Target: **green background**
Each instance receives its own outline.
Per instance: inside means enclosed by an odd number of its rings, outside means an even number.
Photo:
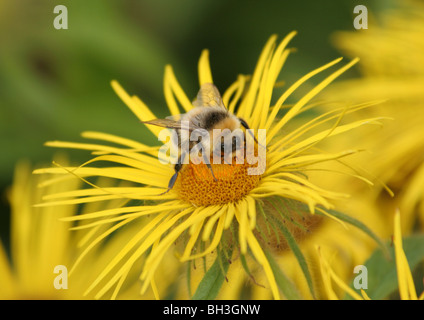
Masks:
[[[367,5],[369,11],[377,13],[388,6],[389,1],[257,1],[191,0],[168,1],[149,0],[145,1],[125,0],[58,0],[0,0],[0,197],[0,234],[2,242],[7,244],[9,236],[9,211],[5,191],[12,182],[14,166],[21,159],[29,159],[33,165],[49,165],[55,150],[43,146],[44,141],[55,140],[83,141],[79,133],[88,130],[96,130],[131,138],[150,144],[157,143],[119,99],[110,87],[110,81],[116,78],[129,93],[138,95],[158,116],[166,116],[165,100],[163,96],[163,74],[166,63],[172,65],[178,79],[189,97],[194,97],[198,91],[197,64],[201,51],[205,48],[209,49],[214,81],[222,91],[235,80],[239,73],[251,74],[260,52],[270,35],[278,34],[281,38],[294,29],[299,32],[291,44],[299,50],[289,58],[280,79],[290,82],[307,72],[341,55],[330,42],[332,32],[342,30],[355,31],[353,24],[353,8],[359,4]],[[56,5],[65,5],[68,10],[68,30],[56,30],[52,25],[56,16],[53,12]],[[89,153],[71,151],[73,161],[89,160]],[[354,69],[343,77],[356,75]]]

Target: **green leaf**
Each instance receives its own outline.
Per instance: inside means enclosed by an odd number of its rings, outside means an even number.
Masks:
[[[307,281],[308,285],[308,286],[313,297],[315,296],[312,282],[312,278],[305,258],[300,249],[295,239],[291,233],[287,228],[280,220],[276,219],[274,219],[274,220],[279,228],[283,234],[290,248],[294,254],[298,262]],[[273,218],[272,215],[271,218]]]
[[[389,253],[390,260],[385,256],[380,248],[374,251],[374,252],[364,265],[367,267],[368,283],[368,288],[366,292],[371,299],[380,300],[388,297],[392,293],[396,291],[398,287],[397,273],[394,252],[394,248],[390,246]],[[424,259],[424,235],[415,235],[403,239],[403,248],[409,264],[411,271]],[[345,299],[351,299],[351,297],[346,295]],[[352,282],[351,287],[354,288]]]
[[[276,282],[278,286],[288,300],[301,300],[302,298],[294,284],[291,282],[279,267],[276,261],[273,259],[272,254],[267,251],[264,251],[265,254],[272,270],[275,277]]]
[[[230,263],[225,257],[224,251],[219,251],[217,257],[213,264],[210,268],[205,274],[198,286],[195,293],[192,298],[194,300],[210,300],[214,299],[217,295],[225,279],[226,274],[228,270]]]

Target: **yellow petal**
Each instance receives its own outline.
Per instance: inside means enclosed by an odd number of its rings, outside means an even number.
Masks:
[[[164,93],[167,104],[172,116],[175,116],[181,113],[176,100],[175,101],[174,94],[178,101],[186,112],[187,112],[193,108],[193,106],[191,102],[185,94],[176,78],[172,68],[169,64],[165,67],[164,86]]]
[[[123,89],[117,81],[113,80],[111,83],[112,87],[116,93],[121,99],[139,119],[141,121],[148,121],[157,118],[143,102],[137,97],[133,96],[129,96],[127,92]],[[160,131],[164,128],[148,125],[147,128],[156,136],[158,136]]]
[[[259,263],[263,266],[265,274],[268,280],[274,299],[279,300],[280,296],[277,284],[276,283],[275,278],[270,265],[268,261],[257,240],[253,234],[251,230],[248,230],[246,235],[248,244],[251,249],[253,254]]]
[[[396,263],[400,297],[403,300],[418,300],[412,276],[407,259],[403,250],[402,241],[401,227],[400,218],[400,213],[398,209],[395,214],[394,221],[394,242]]]
[[[210,253],[217,248],[221,240],[221,238],[224,228],[224,223],[226,216],[227,211],[224,211],[224,214],[220,216],[213,238],[210,244],[204,251],[194,255],[185,257],[184,259],[181,259],[181,261],[192,260],[200,258]]]
[[[14,278],[11,271],[8,259],[7,258],[6,253],[4,250],[2,243],[0,241],[0,278],[1,282],[0,289],[0,298],[3,299],[10,299],[10,298],[14,292],[14,287],[15,289],[16,285],[14,282]]]
[[[223,102],[225,106],[226,106],[230,113],[234,114],[235,107],[237,103],[238,103],[243,92],[244,92],[246,80],[248,77],[241,75],[239,75],[237,81],[232,84],[224,93],[222,97]],[[234,97],[231,99],[231,103],[230,98],[234,93]]]
[[[240,105],[237,115],[249,121],[256,98],[257,92],[259,88],[260,79],[263,73],[266,62],[271,54],[274,47],[277,36],[273,34],[267,42],[263,49],[256,66],[252,78],[248,91],[245,97]]]
[[[355,59],[349,63],[332,74],[325,79],[316,86],[296,103],[283,117],[271,130],[268,135],[268,139],[272,139],[279,130],[290,120],[299,113],[299,112],[305,105],[307,103],[335,79],[348,69],[358,62],[360,59]]]
[[[333,300],[339,300],[338,296],[337,296],[332,287],[330,273],[328,269],[328,265],[324,259],[322,255],[321,250],[319,246],[315,246],[318,253],[320,264],[320,268],[325,291],[328,297],[328,299]]]
[[[339,58],[327,64],[310,72],[298,80],[287,90],[283,94],[278,100],[270,115],[268,117],[267,122],[265,128],[269,130],[277,115],[284,103],[291,94],[299,87],[304,83],[315,75],[329,68],[343,59]],[[293,113],[297,113],[297,111]]]
[[[201,87],[203,84],[208,83],[213,83],[212,75],[210,66],[209,57],[209,51],[205,49],[205,50],[202,51],[201,56],[199,60],[198,66],[199,80],[199,86]]]

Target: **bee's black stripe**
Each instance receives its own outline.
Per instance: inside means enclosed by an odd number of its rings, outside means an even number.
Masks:
[[[215,125],[228,117],[228,113],[226,112],[212,111],[205,115],[204,122],[204,129],[209,130],[215,126]]]

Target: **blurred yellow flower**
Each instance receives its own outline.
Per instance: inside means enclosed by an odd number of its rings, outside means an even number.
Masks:
[[[396,196],[392,199],[380,188],[375,188],[370,192],[353,183],[337,181],[355,187],[357,194],[367,194],[363,200],[373,207],[377,215],[381,216],[387,227],[386,236],[392,229],[392,223],[385,214],[399,207],[402,212],[402,227],[404,232],[409,232],[417,227],[424,231],[424,123],[424,4],[420,1],[397,1],[394,9],[382,13],[374,23],[370,23],[369,28],[360,32],[340,32],[334,35],[334,43],[348,56],[359,56],[362,62],[357,65],[362,77],[337,83],[328,92],[328,98],[339,99],[353,103],[378,99],[387,99],[386,102],[377,107],[365,110],[357,114],[363,116],[383,115],[394,119],[389,121],[379,130],[366,130],[356,136],[357,147],[372,150],[372,153],[362,153],[358,160],[367,170],[391,189]]]
[[[248,264],[254,260],[264,277],[262,284],[273,298],[280,299],[283,277],[271,255],[280,247],[293,249],[310,288],[312,284],[306,261],[296,245],[296,236],[314,231],[308,227],[321,219],[314,212],[345,224],[331,212],[333,200],[346,198],[345,194],[329,191],[308,180],[306,175],[308,168],[316,164],[341,159],[358,151],[350,149],[331,153],[316,149],[316,145],[328,138],[347,132],[363,125],[379,123],[380,117],[365,118],[345,124],[341,123],[343,116],[371,106],[367,103],[332,110],[295,126],[291,125],[293,118],[316,106],[308,103],[337,77],[356,63],[355,59],[332,73],[315,86],[292,106],[285,105],[287,99],[303,84],[316,75],[339,63],[342,59],[337,59],[308,73],[293,84],[273,103],[272,98],[280,71],[291,51],[287,46],[296,33],[292,32],[279,43],[273,35],[263,49],[252,77],[241,75],[223,94],[223,102],[230,112],[244,119],[255,132],[265,128],[267,141],[266,168],[262,175],[252,176],[247,173],[248,167],[228,164],[211,165],[217,177],[216,181],[209,176],[207,166],[189,164],[181,170],[176,185],[170,192],[163,194],[173,173],[173,167],[159,163],[159,147],[151,147],[138,142],[104,133],[84,132],[82,137],[105,141],[114,145],[63,142],[59,141],[47,142],[47,146],[91,150],[96,157],[80,166],[39,169],[35,173],[72,174],[85,181],[91,187],[49,195],[44,206],[97,202],[107,200],[127,200],[128,205],[62,219],[68,221],[90,221],[79,229],[112,224],[96,241],[97,243],[116,230],[141,219],[145,225],[127,241],[88,288],[88,294],[97,288],[96,298],[101,297],[113,287],[117,290],[135,263],[144,257],[141,275],[143,293],[150,287],[155,287],[155,279],[167,253],[175,251],[181,262],[189,262],[189,272],[197,261],[202,261],[203,271],[214,272],[217,282],[214,287],[223,282],[230,262],[237,266],[231,270],[240,270],[240,266],[251,276]],[[165,97],[172,116],[192,110],[193,105],[180,86],[170,66],[165,68],[164,87]],[[157,118],[137,96],[130,95],[114,80],[112,86],[118,95],[142,122]],[[213,82],[207,49],[199,59],[199,85]],[[104,187],[87,180],[93,176],[106,177],[138,184],[134,187]],[[161,129],[148,125],[149,130],[157,137]],[[192,276],[188,277],[188,293],[191,298]],[[108,162],[108,166],[89,166],[99,162]],[[197,289],[194,298],[202,296]],[[214,292],[209,298],[215,297],[218,292]],[[183,182],[190,187],[184,189]],[[206,282],[205,275],[200,283]]]
[[[400,298],[403,300],[424,300],[424,291],[418,298],[417,294],[409,265],[402,244],[402,238],[400,216],[400,212],[396,211],[394,218],[394,236],[393,240],[395,251],[395,257]],[[332,285],[332,280],[345,292],[353,298],[357,300],[368,300],[370,299],[364,289],[361,289],[361,295],[347,285],[333,270],[329,262],[323,256],[319,247],[317,248],[321,264],[321,272],[323,276],[323,285],[330,299],[336,300],[340,298],[335,292]]]
[[[64,192],[80,187],[80,180],[59,177],[55,177],[55,183],[49,182],[45,176],[34,176],[28,163],[22,162],[16,167],[13,185],[9,193],[11,208],[11,224],[10,261],[5,247],[0,244],[0,299],[78,299],[93,298],[93,295],[84,295],[87,283],[92,282],[101,271],[106,263],[115,256],[122,242],[128,241],[128,237],[138,229],[136,224],[134,229],[127,229],[125,233],[118,233],[103,246],[97,250],[91,250],[79,267],[78,272],[72,274],[71,269],[76,259],[87,246],[99,233],[103,232],[102,228],[94,228],[88,232],[70,232],[69,228],[77,226],[69,222],[59,221],[65,217],[71,217],[79,213],[102,210],[122,205],[121,201],[116,200],[97,204],[87,204],[79,209],[76,205],[40,207],[33,206],[42,201],[43,195],[50,193]],[[148,291],[143,297],[139,293],[139,287],[136,282],[124,283],[122,293],[118,297],[116,292],[108,292],[108,296],[113,298],[134,299],[151,299],[156,296],[152,291]],[[162,282],[158,284],[156,295],[167,293],[166,279],[175,277],[175,267],[171,271],[161,270],[163,275]],[[168,266],[172,266],[174,262],[167,258]]]

